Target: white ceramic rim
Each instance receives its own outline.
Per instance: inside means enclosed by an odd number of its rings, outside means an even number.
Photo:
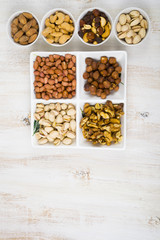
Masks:
[[[117,40],[122,44],[126,46],[128,46],[132,47],[133,46],[137,46],[143,43],[146,39],[148,36],[150,32],[150,19],[148,15],[143,9],[135,7],[129,7],[122,10],[122,11],[118,13],[114,21],[114,34]],[[128,13],[133,10],[136,10],[140,12],[142,16],[146,19],[148,23],[148,27],[145,38],[142,39],[139,43],[135,44],[129,44],[127,43],[123,40],[119,39],[117,34],[116,27],[119,17],[122,13]]]
[[[108,41],[112,33],[113,27],[113,21],[111,15],[105,10],[101,8],[97,7],[91,7],[93,8],[89,8],[83,11],[78,18],[77,22],[76,26],[77,24],[77,28],[76,31],[78,36],[82,43],[83,42],[85,44],[89,46],[95,46],[93,47],[98,46],[99,46],[103,44]],[[84,15],[89,11],[93,11],[95,9],[101,10],[100,11],[105,13],[109,20],[111,25],[111,29],[110,34],[105,40],[98,44],[92,44],[84,42],[82,38],[80,37],[78,33],[79,29],[79,24],[81,17],[82,19]]]
[[[10,17],[7,22],[7,33],[9,38],[14,45],[21,47],[26,48],[34,44],[38,39],[40,35],[40,25],[39,21],[35,15],[31,12],[27,10],[22,10],[18,11],[12,14]],[[18,43],[16,43],[13,39],[11,35],[11,23],[14,18],[24,12],[27,12],[33,15],[33,16],[36,20],[38,24],[39,28],[38,36],[37,37],[34,42],[31,43],[26,45],[22,45]]]
[[[72,14],[65,9],[61,8],[55,8],[51,10],[46,13],[43,17],[41,21],[41,25],[40,29],[41,35],[44,41],[51,46],[59,47],[67,45],[73,38],[75,36],[76,24],[75,20]],[[57,11],[59,11],[64,13],[68,15],[69,15],[72,20],[74,24],[74,31],[71,38],[66,42],[63,44],[52,43],[52,44],[47,42],[46,38],[42,35],[42,31],[43,31],[46,18],[47,18],[51,15],[55,13]]]

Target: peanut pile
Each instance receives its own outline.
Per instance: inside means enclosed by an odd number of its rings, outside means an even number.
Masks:
[[[14,18],[11,24],[11,33],[12,37],[15,42],[20,44],[22,45],[26,45],[31,43],[35,41],[38,35],[39,29],[39,28],[38,24],[36,20],[33,16],[33,15],[27,12],[23,12],[18,16]]]
[[[69,99],[75,96],[76,94],[76,57],[75,55],[67,54],[64,56],[55,54],[53,55],[49,55],[49,57],[43,57],[37,56],[33,66],[34,68],[34,73],[35,77],[34,86],[36,97],[36,98],[40,99],[41,98],[47,100],[55,98],[57,99],[64,98],[69,98]]]
[[[45,105],[41,103],[37,103],[35,113],[34,115],[35,121],[38,121],[39,127],[36,131],[35,134],[36,139],[37,139],[39,144],[43,144],[50,143],[56,145],[56,146],[62,143],[66,145],[69,145],[73,143],[75,139],[76,135],[76,110],[74,105],[70,103],[71,104],[59,103],[52,103]]]
[[[74,30],[74,25],[73,21],[70,17],[70,16],[66,14],[59,11],[58,11],[54,14],[50,15],[45,21],[45,27],[43,31],[42,30],[42,35],[46,38],[47,42],[51,44],[56,43],[61,45],[65,43],[72,37]]]
[[[118,91],[119,89],[119,84],[121,81],[121,73],[122,69],[118,62],[117,62],[115,57],[111,57],[109,58],[106,56],[102,56],[98,62],[97,60],[90,58],[86,58],[85,61],[87,66],[86,67],[86,71],[83,75],[83,78],[87,81],[84,86],[84,90],[88,92],[90,92],[91,95],[95,95],[104,99],[114,90],[114,91]]]
[[[106,104],[102,104],[96,103],[95,105],[91,105],[87,102],[84,106],[83,113],[83,118],[81,119],[80,126],[82,129],[83,136],[88,140],[86,141],[92,142],[92,144],[110,145],[113,143],[117,143],[121,141],[122,140],[121,127],[121,123],[120,119],[123,114],[124,114],[123,109],[123,103],[118,104],[114,104],[110,101],[107,101]]]

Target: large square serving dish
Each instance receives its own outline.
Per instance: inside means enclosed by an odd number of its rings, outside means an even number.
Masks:
[[[127,76],[127,55],[125,51],[93,51],[91,52],[32,52],[30,55],[30,70],[31,92],[31,139],[33,147],[48,148],[77,148],[94,149],[117,150],[124,150],[126,145],[126,88],[127,80],[126,82]],[[76,96],[71,99],[51,99],[47,101],[42,99],[36,99],[35,96],[33,82],[34,84],[34,73],[33,64],[37,56],[46,57],[52,54],[66,55],[64,54],[69,53],[76,56],[76,83],[77,81],[76,90]],[[50,143],[43,145],[39,145],[33,134],[34,113],[36,107],[36,103],[44,103],[42,104],[57,103],[55,102],[64,103],[71,103],[75,105],[76,109],[76,138],[75,142],[71,145],[65,146],[67,145],[63,145],[55,146]],[[108,100],[110,100],[114,103],[124,103],[124,115],[121,119],[122,126],[121,131],[122,131],[123,139],[119,144],[113,144],[109,146],[103,145],[92,145],[91,143],[86,141],[83,137],[82,132],[79,126],[80,121],[82,117],[81,108],[82,110],[85,103],[95,104],[96,103],[104,103]],[[84,84],[85,80],[83,78],[83,74],[85,71],[86,66],[85,61],[85,57],[90,57],[98,60],[101,56],[114,57],[116,58],[122,68],[121,78],[121,82],[123,82],[119,84],[119,91],[113,93],[109,95],[106,99],[102,99],[96,96],[92,96],[84,91]]]

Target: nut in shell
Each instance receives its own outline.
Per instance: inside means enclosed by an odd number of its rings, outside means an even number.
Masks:
[[[145,37],[146,33],[146,32],[145,28],[141,28],[139,32],[140,37],[143,38]]]
[[[135,10],[132,11],[128,14],[132,17],[130,18],[138,18],[140,15],[139,11]]]
[[[125,14],[121,14],[119,18],[119,22],[121,25],[125,25],[127,20],[126,15]]]
[[[133,44],[136,44],[140,42],[141,40],[141,39],[140,35],[137,34],[133,39]]]

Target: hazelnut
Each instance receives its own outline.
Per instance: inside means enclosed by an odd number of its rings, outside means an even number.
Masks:
[[[88,32],[87,37],[89,41],[90,41],[94,40],[95,36],[96,35],[92,32]]]
[[[80,27],[83,27],[85,24],[84,20],[82,18],[80,21]]]
[[[100,60],[102,64],[103,62],[105,65],[108,61],[108,58],[106,56],[102,56]]]
[[[119,79],[118,77],[115,81],[116,84],[119,84],[121,81],[120,77]]]
[[[103,70],[100,72],[102,76],[106,77],[108,73],[107,72],[106,70]]]
[[[104,70],[106,67],[106,65],[102,63],[100,63],[98,69],[100,71]]]
[[[97,92],[96,93],[98,97],[100,97],[102,93],[103,90],[101,89],[97,89]]]
[[[98,27],[97,29],[97,33],[100,35],[104,34],[103,33],[103,28],[102,27]]]
[[[104,79],[103,75],[102,77],[101,75],[98,79],[98,80],[99,83],[103,83]]]
[[[110,57],[109,59],[109,63],[113,65],[114,64],[116,63],[116,58],[114,57]]]
[[[100,11],[98,9],[94,9],[92,12],[94,15],[96,17],[100,15]]]
[[[107,70],[109,74],[113,74],[111,73],[115,70],[114,69],[111,65]]]
[[[104,92],[107,94],[105,95],[109,95],[110,94],[110,90],[109,89],[105,89]]]
[[[89,58],[89,57],[85,59],[85,63],[88,65],[91,65],[93,60],[91,59],[93,58]]]
[[[92,63],[92,69],[95,70],[97,69],[97,63],[98,62],[94,61]]]
[[[120,76],[119,75],[117,71],[114,71],[111,76],[112,76],[112,78],[116,79]]]
[[[89,77],[89,73],[87,72],[86,71],[83,75],[84,80],[85,79],[88,79]]]
[[[93,85],[97,88],[98,86],[98,82],[97,81],[93,81],[92,84]]]
[[[112,83],[115,81],[111,76],[109,78],[108,76],[108,81]]]
[[[92,66],[90,65],[91,66],[87,66],[86,69],[87,72],[91,72],[92,70]]]
[[[93,73],[93,77],[96,81],[98,79],[100,74],[98,73],[100,72],[96,71]]]
[[[91,90],[90,89],[90,84],[88,83],[87,82],[84,86],[84,90],[87,91]]]
[[[121,73],[122,69],[120,66],[118,66],[114,69],[119,73]]]
[[[104,87],[103,83],[99,83],[98,86],[98,88],[103,89]]]
[[[105,99],[107,95],[105,94],[107,93],[103,92],[101,94],[101,98],[104,99]]]
[[[87,82],[90,83],[94,80],[92,78],[88,78]]]
[[[104,88],[109,88],[111,85],[112,84],[108,81],[106,80],[104,81],[103,82]]]
[[[118,85],[113,89],[116,91],[120,90],[119,89],[119,86]]]

